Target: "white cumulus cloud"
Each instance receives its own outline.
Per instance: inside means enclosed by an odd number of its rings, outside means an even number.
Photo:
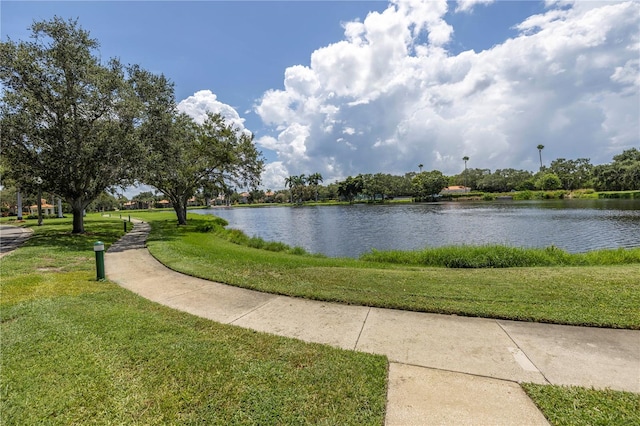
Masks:
[[[448,4],[444,1],[392,1],[383,13],[372,12],[362,21],[344,23],[344,39],[312,52],[310,66],[294,65],[285,71],[284,90],[268,90],[257,103],[254,110],[273,131],[256,142],[278,154],[278,172],[290,174],[321,172],[327,182],[354,174],[381,172],[399,174],[414,170],[421,162],[426,170],[438,169],[450,175],[461,172],[463,155],[470,156],[469,167],[537,169],[537,144],[544,144],[547,159],[588,157],[595,164],[611,161],[611,155],[640,144],[640,69],[640,4],[634,1],[616,2],[549,2],[546,12],[528,18],[516,27],[520,34],[481,52],[467,51],[455,55],[446,48],[454,29],[445,20]],[[468,11],[483,1],[459,1],[457,10]]]
[[[266,164],[261,177],[262,179],[261,187],[265,189],[279,189],[284,188],[284,183],[286,178],[290,175],[287,169],[281,161],[277,161]]]
[[[208,90],[201,90],[196,92],[192,95],[179,102],[177,106],[178,111],[186,114],[193,118],[196,122],[200,123],[204,122],[208,113],[219,113],[224,117],[227,122],[232,124],[240,130],[245,132],[244,122],[245,120],[239,116],[238,112],[231,106],[219,101],[216,94]]]
[[[473,8],[478,4],[485,5],[493,3],[496,0],[457,0],[456,12],[468,12],[466,13],[472,12]]]

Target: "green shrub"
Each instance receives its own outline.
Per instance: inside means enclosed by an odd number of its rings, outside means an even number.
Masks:
[[[206,224],[198,224],[195,228],[196,231],[199,232],[206,233],[214,231],[216,228],[217,227],[213,224],[208,223]]]
[[[278,242],[266,241],[260,237],[254,236],[249,238],[243,231],[236,229],[228,229],[217,227],[217,234],[232,243],[252,248],[274,252],[280,252],[298,255],[308,255],[310,254],[300,247],[296,247],[292,248],[284,243]]]
[[[532,196],[532,192],[529,190],[523,190],[525,191],[516,192],[514,195],[514,200],[531,200],[533,195]]]
[[[308,254],[304,248],[297,246],[296,246],[289,251],[290,254],[299,255],[304,255]]]

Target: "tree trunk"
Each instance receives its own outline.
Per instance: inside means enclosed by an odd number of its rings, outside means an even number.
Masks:
[[[176,212],[178,223],[178,225],[186,225],[187,223],[187,211],[186,200],[183,204],[182,200],[178,199],[173,199],[172,202],[175,213]]]
[[[73,219],[73,227],[72,234],[81,234],[85,232],[84,226],[84,222],[83,213],[86,206],[82,200],[72,200],[70,204],[72,209]]]
[[[186,217],[185,210],[180,206],[175,206],[174,209],[176,213],[178,222],[178,225],[186,225]]]

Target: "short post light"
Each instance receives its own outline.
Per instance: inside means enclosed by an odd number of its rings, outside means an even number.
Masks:
[[[97,280],[100,281],[105,279],[104,253],[104,243],[100,241],[94,242],[94,249],[96,261]]]

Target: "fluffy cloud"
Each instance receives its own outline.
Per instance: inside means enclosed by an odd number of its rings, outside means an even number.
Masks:
[[[283,187],[285,179],[290,175],[287,169],[286,169],[281,161],[267,163],[261,177],[262,183],[262,187],[265,189],[279,189]]]
[[[479,4],[484,5],[491,4],[496,0],[458,0],[457,3],[456,12],[471,12],[475,6]]]
[[[278,153],[278,164],[271,167],[282,175],[321,172],[327,182],[350,174],[384,172],[400,174],[416,169],[418,163],[451,174],[461,172],[463,155],[470,156],[469,166],[492,169],[509,167],[536,170],[537,144],[544,143],[548,158],[590,157],[593,163],[610,162],[612,154],[639,144],[640,88],[640,33],[640,5],[636,2],[549,2],[546,12],[530,17],[516,27],[520,35],[482,52],[469,51],[454,55],[446,49],[454,29],[445,21],[447,1],[406,1],[394,0],[384,12],[371,12],[364,20],[345,23],[343,40],[312,52],[310,66],[296,65],[285,70],[284,90],[269,90],[257,103],[254,110],[272,130],[270,135],[258,139],[259,144]],[[457,10],[467,12],[477,4],[490,1],[458,1]]]
[[[201,90],[179,102],[177,106],[178,111],[186,114],[193,118],[196,122],[200,123],[204,122],[208,113],[219,113],[230,123],[242,131],[247,131],[244,127],[244,119],[240,117],[237,111],[231,106],[223,103],[218,100],[216,95],[209,90]]]

